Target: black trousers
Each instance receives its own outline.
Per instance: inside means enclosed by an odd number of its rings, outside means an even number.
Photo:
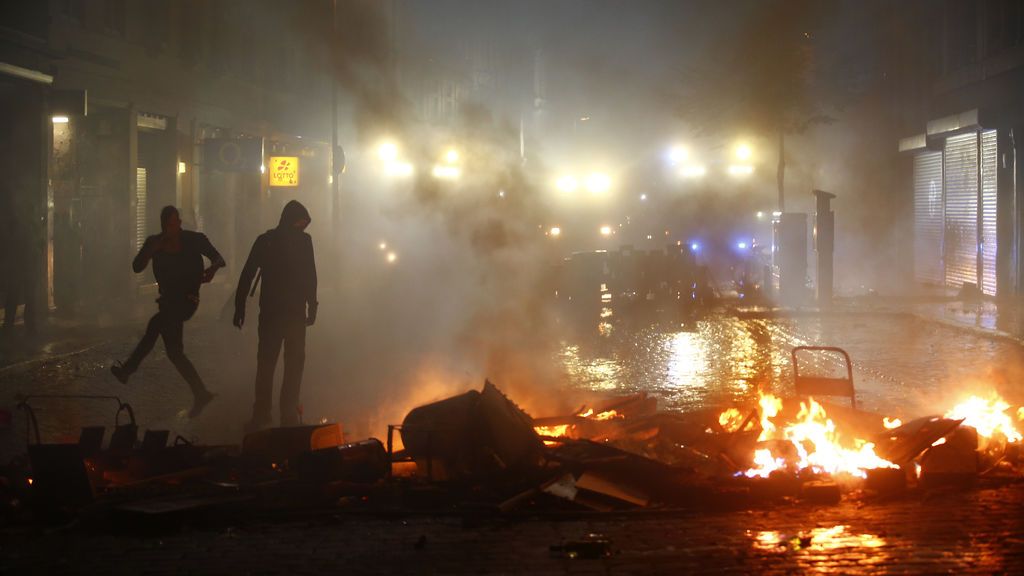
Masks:
[[[253,419],[257,421],[271,421],[272,414],[273,379],[282,345],[284,349],[284,371],[280,399],[280,423],[283,427],[299,424],[298,410],[300,390],[305,358],[305,339],[306,327],[305,318],[279,315],[270,315],[261,313],[259,318],[257,368],[255,383],[255,400],[253,408]]]
[[[196,306],[190,302],[178,303],[169,302],[161,299],[158,312],[149,321],[145,333],[124,365],[131,372],[135,372],[143,360],[153,348],[158,337],[162,337],[168,358],[188,384],[193,394],[197,397],[206,391],[206,387],[194,366],[184,353],[183,340],[183,325],[195,312]]]

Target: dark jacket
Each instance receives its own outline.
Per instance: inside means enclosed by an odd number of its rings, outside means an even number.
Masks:
[[[316,294],[317,278],[312,241],[310,235],[294,226],[300,220],[311,220],[307,209],[299,201],[291,200],[284,207],[278,226],[260,235],[254,243],[241,274],[235,297],[236,312],[245,310],[246,298],[258,271],[261,279],[260,298],[259,302],[261,315],[298,318],[307,318],[307,305],[309,316],[315,316],[317,304]]]
[[[203,256],[221,266],[225,265],[223,258],[203,233],[181,230],[181,251],[177,253],[157,252],[152,256],[154,276],[158,284],[161,297],[173,300],[183,300],[190,296],[198,299],[204,268]],[[133,270],[140,274],[147,266],[146,254],[150,252],[154,244],[160,241],[161,235],[149,236],[133,261]]]

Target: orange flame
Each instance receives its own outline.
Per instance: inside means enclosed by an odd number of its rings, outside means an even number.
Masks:
[[[743,422],[744,418],[742,413],[737,408],[729,408],[720,415],[718,421],[723,429],[728,432],[735,432]]]
[[[534,427],[535,432],[540,436],[545,437],[543,440],[544,445],[549,446],[555,446],[561,443],[557,440],[549,439],[546,437],[555,438],[560,438],[567,437],[569,425],[558,425],[554,426],[538,426]]]
[[[537,434],[541,436],[554,437],[562,437],[566,436],[570,425],[566,424],[561,425],[547,426],[535,426],[534,429]]]
[[[893,418],[891,419],[887,417],[883,417],[883,426],[887,429],[892,429],[899,428],[904,423],[898,418]]]
[[[765,441],[773,438],[777,428],[771,419],[776,417],[782,408],[782,400],[775,396],[770,394],[760,394],[759,403],[761,410],[761,425],[762,431],[757,441]]]
[[[595,420],[602,421],[607,420],[624,418],[624,415],[620,414],[614,410],[609,410],[597,414],[593,417]]]
[[[624,415],[619,413],[614,409],[601,412],[595,414],[594,408],[589,408],[574,415],[577,417],[582,418],[589,418],[600,421],[623,418],[625,417]]]
[[[945,414],[945,418],[965,420],[962,425],[972,427],[977,430],[978,436],[988,441],[995,439],[1004,440],[1009,443],[1021,441],[1024,437],[1016,428],[1012,419],[1006,411],[1011,407],[997,394],[992,391],[987,399],[973,395],[957,405]],[[1019,409],[1018,416],[1022,415]]]
[[[834,423],[827,415],[825,409],[812,398],[802,403],[796,422],[787,425],[780,430],[772,419],[776,417],[781,409],[781,400],[771,395],[761,395],[760,403],[762,410],[762,431],[758,441],[777,440],[788,441],[796,451],[795,469],[809,469],[817,473],[846,474],[866,478],[866,470],[876,468],[896,468],[896,465],[878,456],[874,451],[874,444],[861,439],[855,439],[850,448],[843,443]],[[776,470],[784,468],[790,464],[785,458],[775,454],[769,448],[755,450],[754,467],[743,473],[749,477],[766,477]]]

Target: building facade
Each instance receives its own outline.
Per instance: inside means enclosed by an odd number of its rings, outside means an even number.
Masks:
[[[315,214],[332,214],[330,126],[332,100],[330,58],[332,3],[325,1],[282,4],[265,0],[157,0],[142,2],[119,0],[44,0],[37,2],[4,2],[5,16],[0,22],[0,94],[4,124],[15,128],[2,144],[9,181],[2,191],[4,204],[29,231],[34,290],[59,314],[99,315],[114,302],[150,295],[151,274],[132,276],[129,261],[146,236],[159,231],[158,213],[163,205],[178,205],[186,226],[206,232],[233,266],[221,281],[233,282],[254,235],[274,224],[282,204],[296,197]],[[278,157],[296,159],[297,171],[290,180],[275,180],[269,169]],[[8,263],[22,243],[0,247]],[[323,218],[322,234],[329,233],[329,218]]]
[[[927,118],[915,128],[921,131],[900,141],[899,150],[911,157],[913,166],[914,278],[920,283],[960,290],[966,285],[975,285],[985,296],[1015,296],[1024,289],[1021,247],[1024,199],[1017,183],[1020,178],[1015,144],[1024,129],[1024,12],[1024,2],[1017,0],[991,0],[984,2],[947,2],[922,5],[929,13],[922,19],[928,59],[919,64],[928,70]]]

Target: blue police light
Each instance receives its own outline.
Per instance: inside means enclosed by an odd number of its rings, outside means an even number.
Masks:
[[[690,247],[691,251],[695,252],[699,251],[701,245],[697,242],[691,242]]]
[[[740,250],[746,250],[748,246],[747,242],[741,241],[737,243],[737,248]]]

